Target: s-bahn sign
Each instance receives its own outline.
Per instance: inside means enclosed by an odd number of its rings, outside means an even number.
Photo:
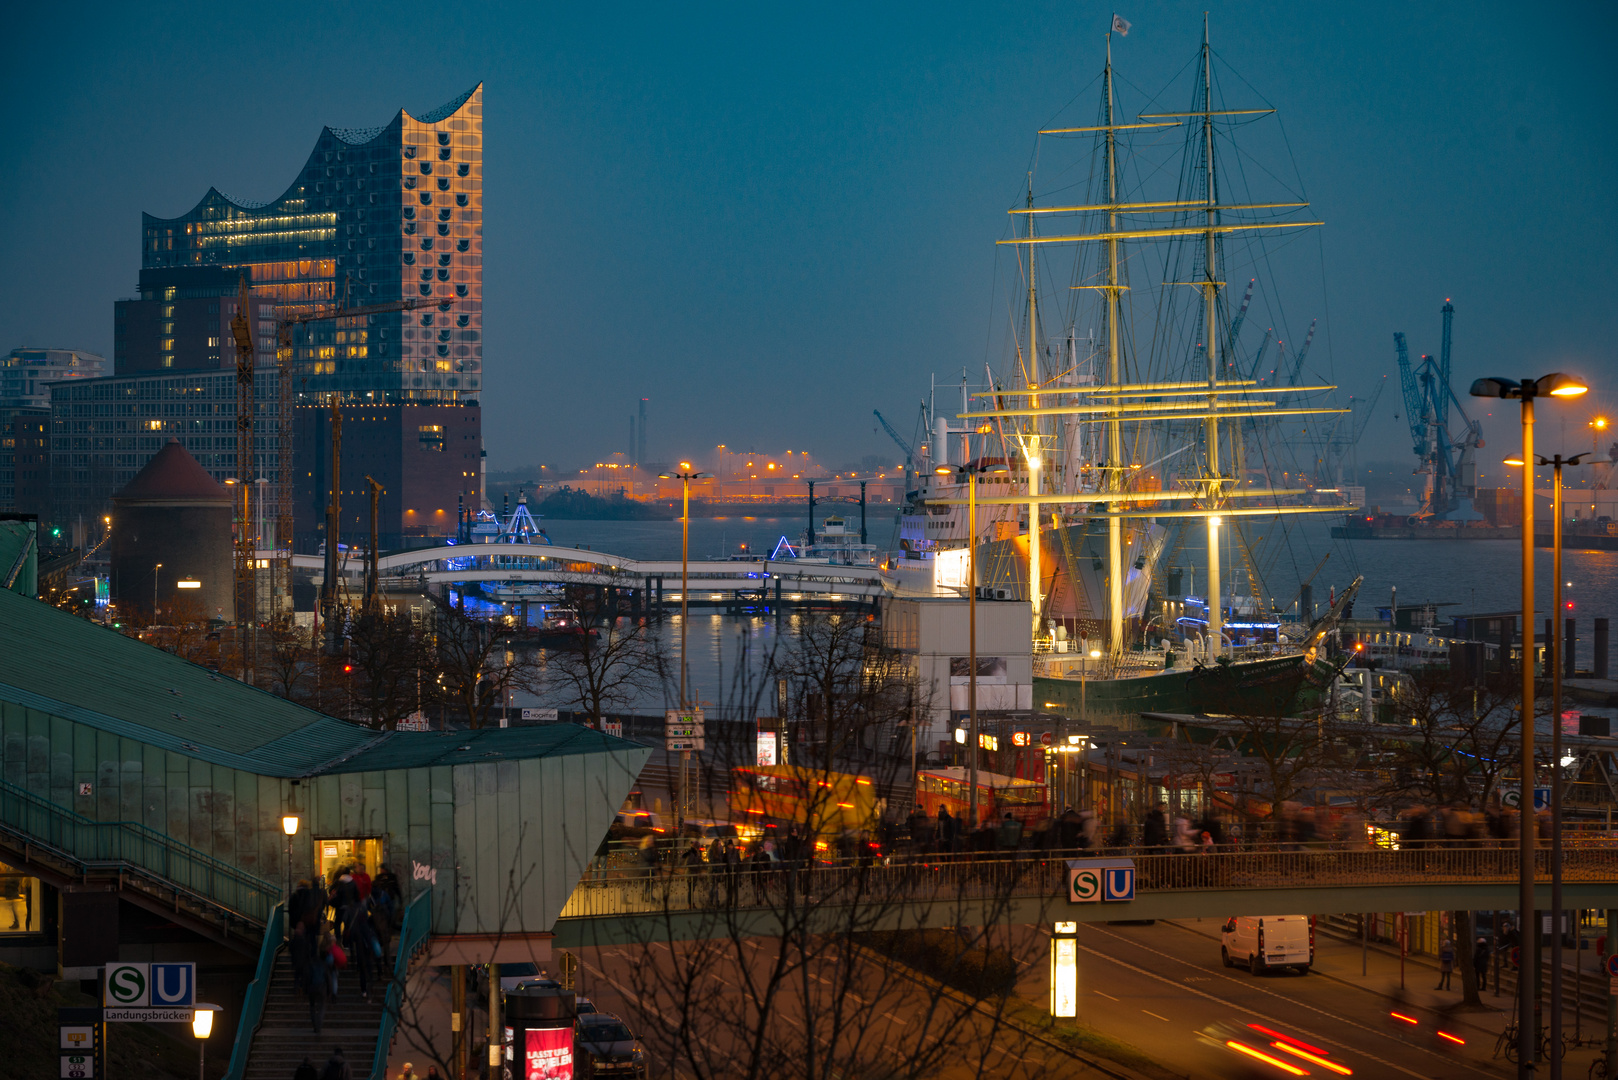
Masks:
[[[190,1022],[195,1001],[195,963],[114,963],[105,966],[103,1017],[104,1021],[143,1022]]]
[[[1135,892],[1135,863],[1129,858],[1068,859],[1068,902],[1076,903],[1133,901]]]

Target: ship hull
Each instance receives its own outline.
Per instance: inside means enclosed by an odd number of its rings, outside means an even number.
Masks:
[[[1333,667],[1319,660],[1311,662],[1304,653],[1181,670],[1170,669],[1158,674],[1122,679],[1072,679],[1034,676],[1034,702],[1046,711],[1091,718],[1148,712],[1290,714],[1309,704],[1329,682]]]

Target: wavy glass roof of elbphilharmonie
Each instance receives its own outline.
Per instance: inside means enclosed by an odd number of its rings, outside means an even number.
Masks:
[[[303,169],[279,197],[266,203],[227,196],[212,187],[190,211],[172,219],[143,214],[143,269],[194,266],[241,268],[249,277],[255,294],[296,311],[347,300],[349,307],[417,298],[439,302],[416,310],[315,323],[299,329],[295,337],[300,395],[334,391],[369,401],[459,402],[477,398],[482,376],[482,84],[418,118],[401,109],[386,126],[369,128],[324,128]]]

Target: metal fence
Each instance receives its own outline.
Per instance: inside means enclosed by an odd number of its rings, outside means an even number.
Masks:
[[[282,891],[281,887],[177,841],[139,822],[121,821],[107,822],[88,818],[8,782],[0,781],[0,829],[72,866],[79,873],[106,871],[150,879],[162,887],[261,926],[265,924]]]
[[[1020,852],[994,856],[897,859],[872,865],[784,864],[668,868],[647,866],[610,871],[579,884],[560,913],[562,918],[791,905],[931,903],[1064,895],[1067,859]],[[1516,882],[1519,862],[1516,846],[1503,842],[1461,846],[1423,845],[1396,849],[1283,849],[1230,851],[1205,854],[1139,854],[1134,858],[1136,894],[1240,888],[1287,888]],[[1618,842],[1606,841],[1570,845],[1564,850],[1563,877],[1566,882],[1618,882]],[[1549,881],[1550,851],[1542,848],[1534,853],[1538,880]]]

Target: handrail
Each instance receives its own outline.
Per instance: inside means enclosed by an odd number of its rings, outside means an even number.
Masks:
[[[402,1006],[402,1001],[411,958],[424,945],[431,928],[432,918],[432,889],[429,885],[407,905],[401,925],[393,975],[387,987],[383,1014],[379,1026],[376,1046],[369,1080],[386,1080],[387,1063],[393,1037]]]
[[[121,866],[141,871],[257,924],[264,924],[282,888],[135,821],[102,821],[89,818],[9,782],[0,780],[0,828],[16,833],[22,840],[57,850],[84,869]]]
[[[723,908],[768,908],[792,896],[814,895],[818,904],[911,903],[1063,895],[1067,886],[1067,858],[1082,853],[1017,853],[994,856],[923,856],[886,865],[773,865],[763,870],[747,864],[673,873],[646,866],[606,870],[605,876],[579,882],[559,915],[564,919]],[[1260,888],[1329,888],[1423,884],[1472,884],[1516,882],[1518,861],[1515,846],[1495,846],[1236,851],[1207,854],[1133,854],[1136,894]],[[1571,845],[1564,849],[1563,878],[1571,884],[1618,881],[1618,844]],[[1549,850],[1538,849],[1534,860],[1536,880],[1549,881]]]
[[[262,1021],[262,1015],[274,969],[276,957],[285,938],[286,906],[283,901],[272,908],[266,927],[264,940],[253,979],[246,990],[234,1045],[224,1080],[243,1080],[253,1039]]]

